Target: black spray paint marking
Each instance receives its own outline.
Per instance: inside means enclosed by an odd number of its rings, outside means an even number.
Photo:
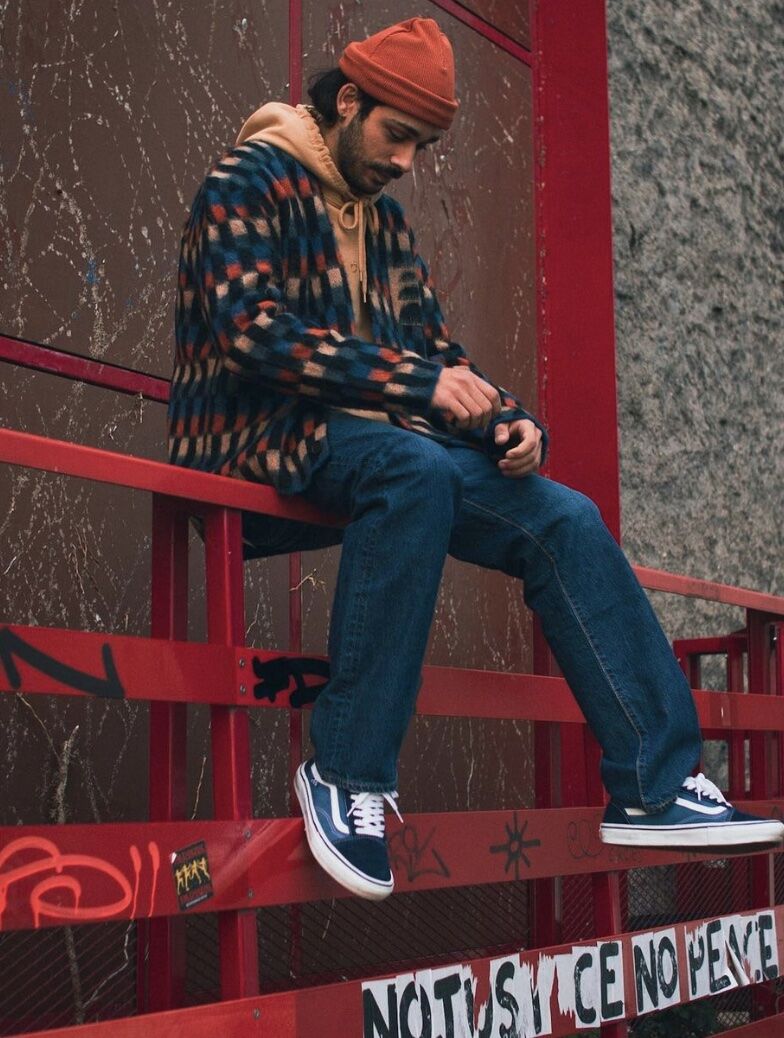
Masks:
[[[515,879],[520,879],[519,870],[519,865],[521,858],[525,863],[530,869],[531,863],[525,851],[531,848],[538,847],[542,844],[539,839],[525,840],[524,836],[528,825],[528,821],[523,822],[521,829],[518,825],[516,810],[513,815],[513,825],[505,824],[508,839],[505,843],[489,847],[491,853],[506,853],[507,859],[504,868],[505,875],[514,864]]]
[[[294,679],[296,687],[289,697],[289,705],[294,708],[300,708],[315,701],[318,695],[326,685],[330,675],[329,663],[323,660],[301,657],[297,658],[279,657],[266,661],[253,657],[253,671],[255,676],[261,680],[254,686],[254,698],[259,699],[267,699],[273,704],[278,694],[287,692],[290,679]],[[308,675],[326,679],[317,685],[307,685],[305,679]]]
[[[22,686],[21,676],[14,661],[15,657],[64,686],[101,698],[121,699],[126,695],[116,669],[110,645],[102,645],[101,653],[105,676],[96,676],[83,672],[61,662],[30,645],[8,628],[3,628],[0,632],[0,660],[12,689],[17,692]]]
[[[431,830],[424,842],[420,842],[419,833],[414,825],[406,824],[389,838],[388,845],[391,862],[394,866],[405,869],[408,882],[412,882],[424,875],[450,876],[450,871],[438,851],[430,845],[436,829]]]

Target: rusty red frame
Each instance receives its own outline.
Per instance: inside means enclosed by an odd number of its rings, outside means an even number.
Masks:
[[[620,528],[613,311],[606,33],[603,0],[530,0],[532,43],[530,51],[455,0],[429,0],[533,70],[539,410],[555,433],[548,474],[589,493],[598,503],[616,536]],[[154,463],[46,440],[48,463],[40,463],[40,442],[30,435],[0,429],[0,459],[153,491],[153,636],[182,642],[187,632],[187,517],[194,508],[207,518],[210,646],[205,651],[235,653],[242,644],[238,506],[291,515],[292,501],[281,502],[269,488],[242,488],[235,482],[167,469]],[[540,678],[517,676],[528,709],[509,701],[510,716],[531,716],[537,728],[537,809],[544,814],[565,805],[569,814],[597,811],[601,793],[593,779],[596,751],[582,724],[566,726],[577,736],[559,748],[571,765],[568,775],[558,772],[557,730],[575,707],[558,679],[546,677],[551,665],[541,640],[535,651]],[[782,647],[777,648],[778,687],[772,681],[766,641],[771,621],[784,615],[784,601],[773,596],[639,567],[637,573],[646,587],[731,603],[747,610],[749,687],[762,694],[781,693]],[[216,830],[226,833],[249,818],[247,717],[236,689],[235,698],[212,705],[216,753]],[[184,700],[152,702],[151,826],[184,826]],[[0,335],[0,360],[162,402],[169,396],[165,379]],[[184,962],[182,919],[158,915],[148,920],[151,957],[139,987],[146,1009],[159,1010],[182,1004]],[[253,996],[257,981],[254,917],[235,900],[221,912],[222,990],[224,999]],[[727,696],[697,693],[702,723],[732,732],[732,720],[781,732],[780,706],[740,692]],[[595,936],[614,934],[621,928],[616,871],[599,868],[593,872]],[[763,730],[752,734],[752,796],[762,803],[784,790],[773,787],[770,764],[774,754],[784,775],[781,738],[774,750]],[[210,1008],[207,1017],[227,1020],[225,1034],[254,1033],[263,1005],[267,1027],[274,999],[247,999]],[[549,872],[534,885],[536,945],[557,944],[557,890]],[[293,104],[301,98],[303,0],[289,0],[289,96]],[[454,693],[457,675],[429,667],[420,710],[439,712],[444,686]],[[772,902],[771,871],[767,854],[754,861],[755,902]],[[147,1020],[69,1029],[71,1034],[141,1034]],[[302,651],[301,599],[295,590],[290,595],[289,651]],[[188,1012],[161,1016],[167,1034],[196,1033]],[[555,681],[560,690],[547,709],[537,706],[537,688]],[[686,667],[717,645],[697,642],[683,649]],[[292,711],[292,767],[301,750],[298,711]],[[627,1032],[624,1023],[604,1025],[601,1033],[617,1038]],[[313,871],[306,883],[318,897],[325,880]],[[298,556],[291,556],[291,588],[301,579]],[[736,1033],[773,1034],[762,1021]],[[306,996],[275,996],[275,1006],[293,1005]],[[56,644],[61,632],[40,630],[43,644]],[[463,700],[447,710],[471,716],[471,705]],[[278,827],[298,832],[295,820],[281,820]],[[297,515],[309,522],[317,517],[306,509]],[[293,1027],[295,1010],[286,1011],[287,1027]],[[260,823],[248,823],[252,838]],[[262,902],[254,895],[244,908]],[[86,826],[83,843],[93,841]],[[584,433],[590,421],[591,444]],[[474,682],[489,678],[471,673]]]

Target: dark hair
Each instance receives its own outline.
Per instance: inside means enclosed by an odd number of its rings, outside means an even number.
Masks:
[[[337,67],[329,70],[318,72],[311,76],[308,82],[308,93],[314,106],[327,128],[331,128],[338,120],[337,105],[337,96],[341,88],[346,84],[352,81]],[[360,104],[359,116],[363,121],[380,102],[371,97],[357,86],[357,90]]]

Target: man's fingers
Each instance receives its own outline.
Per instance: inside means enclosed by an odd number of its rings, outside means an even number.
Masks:
[[[491,385],[482,379],[477,377],[475,385],[478,390],[489,400],[492,406],[492,417],[496,417],[501,413],[502,405],[499,392]]]
[[[443,369],[440,374],[433,394],[432,405],[450,417],[461,428],[473,429],[487,426],[492,418],[501,412],[500,393],[491,385],[464,366]]]
[[[510,459],[519,459],[526,458],[537,450],[541,441],[541,432],[533,423],[528,420],[524,420],[517,424],[517,433],[520,438],[518,443],[507,451],[505,456]]]
[[[541,453],[542,455],[541,443],[537,443],[534,453],[528,457],[509,459],[509,453],[497,463],[502,474],[510,478],[519,478],[536,471],[539,467],[541,463]]]

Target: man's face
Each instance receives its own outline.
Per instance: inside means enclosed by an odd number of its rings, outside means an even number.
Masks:
[[[336,148],[336,159],[339,170],[351,189],[358,194],[376,194],[392,179],[397,179],[410,170],[417,153],[440,138],[440,132],[437,128],[394,108],[378,104],[362,121],[357,104],[344,123],[339,127]]]

